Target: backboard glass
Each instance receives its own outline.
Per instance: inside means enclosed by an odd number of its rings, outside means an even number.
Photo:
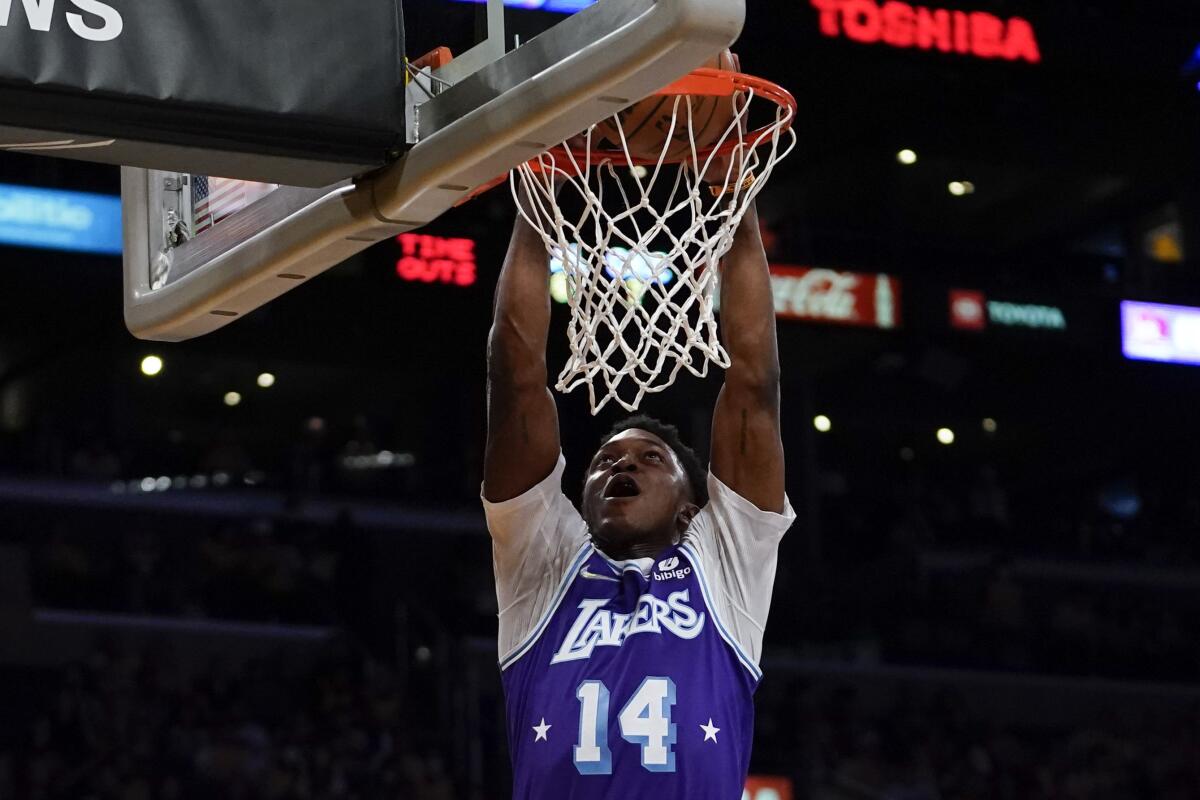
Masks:
[[[480,9],[488,22],[477,46],[440,67],[409,68],[407,138],[411,148],[390,166],[318,189],[235,181],[221,177],[128,168],[122,170],[125,236],[125,317],[129,329],[140,338],[170,341],[188,339],[222,327],[374,243],[424,225],[467,197],[472,190],[689,72],[737,39],[744,20],[745,0],[604,0],[557,20],[545,31],[518,44],[504,35],[502,0],[491,0]]]

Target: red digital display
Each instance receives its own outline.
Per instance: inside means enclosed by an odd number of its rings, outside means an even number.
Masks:
[[[401,256],[396,265],[396,273],[402,280],[434,284],[444,284],[465,287],[475,284],[477,277],[477,269],[474,240],[465,238],[450,238],[428,235],[407,233],[396,237],[401,249]]]
[[[1020,17],[1002,18],[988,12],[937,9],[891,0],[880,2],[873,0],[809,0],[819,13],[819,29],[827,37],[844,37],[865,44],[882,44],[898,48],[913,48],[968,55],[986,59],[1021,60],[1034,64],[1040,63],[1042,59],[1035,31],[1031,23]]]

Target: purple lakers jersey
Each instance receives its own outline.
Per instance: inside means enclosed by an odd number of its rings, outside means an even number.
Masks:
[[[561,583],[559,600],[542,628],[502,666],[514,770],[514,798],[610,798],[640,797],[738,800],[747,773],[753,728],[752,696],[760,673],[723,630],[705,598],[708,591],[697,559],[685,545],[664,550],[647,578],[635,564],[623,569],[586,544]]]
[[[501,504],[486,504],[493,534],[501,613],[501,666],[517,800],[592,800],[642,798],[657,800],[740,800],[749,766],[753,731],[753,693],[761,676],[757,662],[779,538],[794,517],[789,506],[784,516],[760,511],[712,478],[712,499],[680,542],[650,560],[615,562],[593,547],[581,519],[558,489],[563,464],[529,495]],[[723,563],[722,554],[740,535],[747,564]],[[538,612],[525,625],[517,615],[508,627],[504,619],[515,610]],[[534,530],[531,534],[515,533],[520,522]]]

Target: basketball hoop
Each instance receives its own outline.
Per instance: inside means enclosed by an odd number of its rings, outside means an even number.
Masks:
[[[672,385],[683,368],[695,376],[706,377],[710,363],[727,369],[730,360],[719,339],[714,311],[720,259],[728,253],[742,218],[779,163],[795,146],[796,102],[790,93],[769,81],[729,70],[701,68],[655,94],[670,101],[669,114],[661,114],[662,148],[656,156],[635,152],[619,114],[513,170],[510,185],[520,213],[539,234],[551,256],[562,264],[571,314],[568,335],[571,353],[555,385],[564,394],[586,383],[593,415],[611,401],[634,412],[647,394],[660,392]],[[730,98],[732,121],[709,142],[697,142],[713,117],[701,122],[694,113],[695,98]],[[756,99],[774,104],[774,120],[748,133],[748,117]],[[573,203],[582,200],[583,210],[568,217],[560,205],[559,188]],[[614,140],[603,146],[602,135]]]

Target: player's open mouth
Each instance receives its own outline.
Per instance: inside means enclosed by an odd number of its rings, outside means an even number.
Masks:
[[[605,499],[634,497],[640,495],[640,488],[634,479],[625,473],[611,478],[605,488],[603,496]]]

